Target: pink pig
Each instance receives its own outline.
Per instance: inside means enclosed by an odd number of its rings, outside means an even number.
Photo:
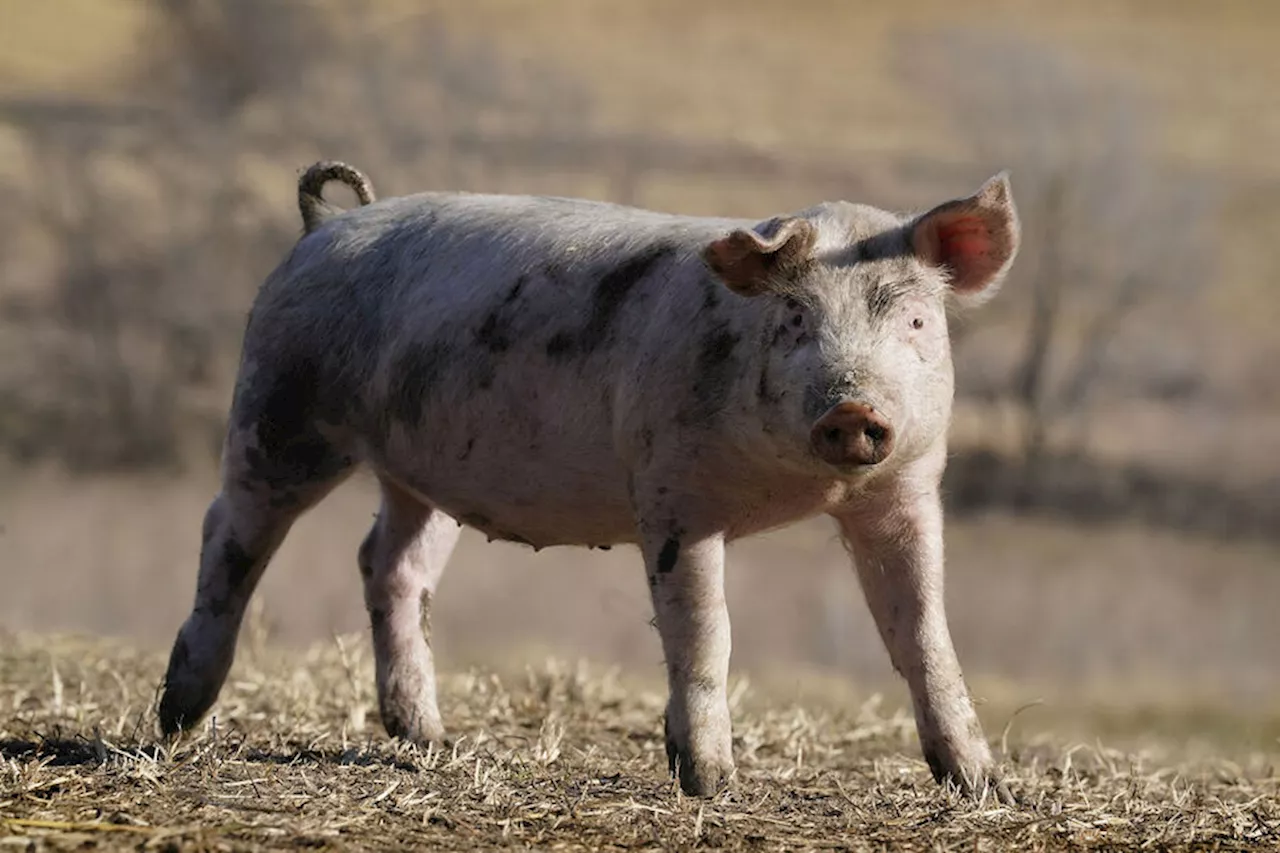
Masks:
[[[948,630],[943,599],[943,516],[939,498],[954,380],[946,318],[948,303],[975,304],[993,295],[1017,254],[1019,224],[1006,175],[998,174],[973,195],[909,217],[842,201],[759,222],[674,216],[595,202],[554,198],[432,193],[374,201],[368,179],[346,164],[321,162],[302,176],[299,195],[306,233],[263,285],[251,313],[223,452],[221,489],[206,514],[196,602],[173,647],[160,708],[161,727],[168,733],[195,725],[215,701],[231,664],[246,603],[291,524],[362,463],[380,480],[383,505],[358,557],[373,634],[381,715],[388,733],[422,743],[443,737],[431,650],[420,624],[463,523],[494,537],[534,546],[636,544],[643,555],[671,688],[665,724],[670,765],[689,794],[713,794],[734,772],[726,686],[731,644],[723,581],[725,542],[824,513],[838,523],[893,664],[909,684],[923,752],[935,776],[975,793],[991,785],[1007,800],[968,693]],[[322,202],[321,189],[332,179],[355,187],[363,206],[341,213]]]

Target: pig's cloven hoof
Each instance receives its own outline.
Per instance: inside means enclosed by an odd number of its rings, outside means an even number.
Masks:
[[[423,747],[433,743],[438,746],[447,744],[445,730],[437,712],[427,711],[417,709],[392,711],[384,708],[381,715],[385,730],[390,737],[405,740]]]
[[[185,679],[181,681],[176,681],[167,676],[158,710],[158,714],[161,730],[165,736],[172,736],[182,731],[187,731],[198,725],[216,700],[217,688],[209,689],[208,685],[198,680]]]
[[[925,757],[934,778],[940,784],[954,784],[967,797],[974,800],[980,800],[985,792],[1001,804],[1008,806],[1018,805],[1016,799],[996,768],[988,763],[981,766],[962,770],[945,765],[937,752],[926,750]]]
[[[201,722],[216,700],[224,679],[227,667],[207,662],[193,661],[184,631],[180,633],[173,647],[162,686],[162,693],[157,713],[163,735],[170,736],[192,729]]]
[[[731,758],[727,761],[718,761],[711,759],[697,760],[688,749],[679,746],[668,730],[666,737],[666,750],[671,774],[678,777],[682,792],[688,796],[703,797],[711,797],[725,789],[734,773],[735,768]]]
[[[668,741],[667,746],[670,767],[673,775],[678,775],[681,789],[685,795],[697,797],[712,797],[727,787],[735,769],[732,764],[725,766],[709,761],[698,762],[686,753],[680,752],[672,742]]]

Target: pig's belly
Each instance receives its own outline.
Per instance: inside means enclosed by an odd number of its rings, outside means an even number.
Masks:
[[[518,406],[511,397],[434,410],[414,432],[392,432],[381,452],[367,456],[377,473],[493,539],[520,542],[539,548],[558,545],[604,546],[637,542],[636,518],[627,487],[631,473],[615,446],[609,411],[583,402],[548,409]],[[831,508],[848,496],[846,484],[767,470],[751,470],[744,456],[714,441],[700,446],[698,469],[685,468],[671,475],[680,477],[679,488],[707,495],[702,508],[715,516],[699,518],[699,527],[720,530],[731,540],[791,523]]]
[[[513,418],[508,411],[495,410],[426,419],[427,429],[415,435],[392,436],[385,453],[370,459],[378,473],[493,539],[520,542],[540,548],[555,545],[603,546],[636,541],[635,519],[628,492],[628,471],[614,450],[603,418],[591,419],[586,412],[565,412],[556,423],[547,418],[534,425],[529,417]],[[488,423],[491,427],[478,430],[476,423]]]

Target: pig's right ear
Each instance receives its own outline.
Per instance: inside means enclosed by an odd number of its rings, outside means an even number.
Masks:
[[[795,275],[810,259],[817,235],[815,227],[807,219],[792,218],[781,220],[772,220],[757,227],[769,233],[766,237],[754,230],[737,230],[707,246],[702,255],[705,262],[730,290],[742,296],[755,296],[765,292],[785,289]]]

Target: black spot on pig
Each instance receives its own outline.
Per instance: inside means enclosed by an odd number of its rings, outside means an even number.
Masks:
[[[646,277],[657,264],[675,253],[675,246],[659,242],[625,261],[603,275],[594,292],[591,316],[581,335],[581,345],[586,352],[592,351],[605,339],[616,316],[629,294],[638,283]]]
[[[656,567],[656,573],[664,575],[673,571],[678,560],[680,548],[679,537],[673,534],[665,542],[659,554]]]
[[[254,566],[255,560],[239,542],[229,536],[224,542],[220,559],[222,565],[225,571],[229,590],[234,592],[244,585],[251,573]]]
[[[475,338],[478,344],[492,354],[500,354],[507,351],[512,345],[513,336],[511,330],[513,316],[508,310],[519,297],[527,281],[527,276],[521,275],[513,284],[498,307],[490,311],[475,332]]]
[[[576,351],[577,347],[574,337],[566,332],[557,332],[548,341],[546,345],[546,354],[553,359],[558,359],[570,356]]]
[[[905,227],[880,233],[858,241],[849,246],[837,257],[829,259],[830,263],[848,266],[858,263],[910,256],[914,253],[911,246],[909,230]]]
[[[680,421],[685,424],[693,424],[711,420],[723,409],[732,386],[737,365],[732,356],[741,336],[732,331],[726,323],[721,323],[711,330],[702,341],[697,358],[695,379],[689,404],[681,414]]]
[[[773,390],[769,381],[768,363],[766,362],[762,367],[759,375],[757,387],[757,399],[764,403],[775,403],[780,399],[780,395],[776,394]]]
[[[475,437],[468,438],[468,439],[464,449],[458,457],[458,461],[465,461],[470,456],[475,444]]]
[[[322,405],[320,390],[322,380],[319,368],[311,360],[296,358],[272,369],[268,375],[238,389],[236,402],[237,426],[258,439],[243,452],[249,480],[255,485],[264,484],[280,496],[272,496],[273,505],[288,505],[286,496],[294,487],[329,479],[350,465],[350,460],[338,452],[318,431],[319,421],[339,422],[342,418],[341,404],[329,399],[334,394],[326,394]]]
[[[401,349],[390,370],[390,381],[386,405],[388,414],[396,420],[409,425],[416,425],[422,421],[426,401],[436,388],[454,359],[454,352],[445,344],[439,341],[431,343],[410,342]]]
[[[511,287],[504,299],[502,305],[505,307],[510,305],[516,301],[527,282],[528,276],[522,274]]]
[[[602,274],[593,292],[590,313],[583,327],[576,332],[560,331],[549,340],[546,349],[548,356],[555,358],[564,358],[578,354],[589,355],[607,341],[617,316],[631,292],[661,261],[675,254],[676,247],[665,243],[658,243],[648,247]]]
[[[510,340],[507,333],[506,324],[500,320],[498,311],[494,310],[489,313],[484,321],[474,334],[477,342],[491,353],[498,354],[505,352],[510,346]]]
[[[372,606],[369,610],[370,623],[374,631],[381,631],[385,629],[388,617],[386,612],[381,608]]]
[[[702,311],[707,312],[713,311],[719,306],[720,300],[720,294],[722,287],[712,279],[708,277],[702,279],[703,292]]]

